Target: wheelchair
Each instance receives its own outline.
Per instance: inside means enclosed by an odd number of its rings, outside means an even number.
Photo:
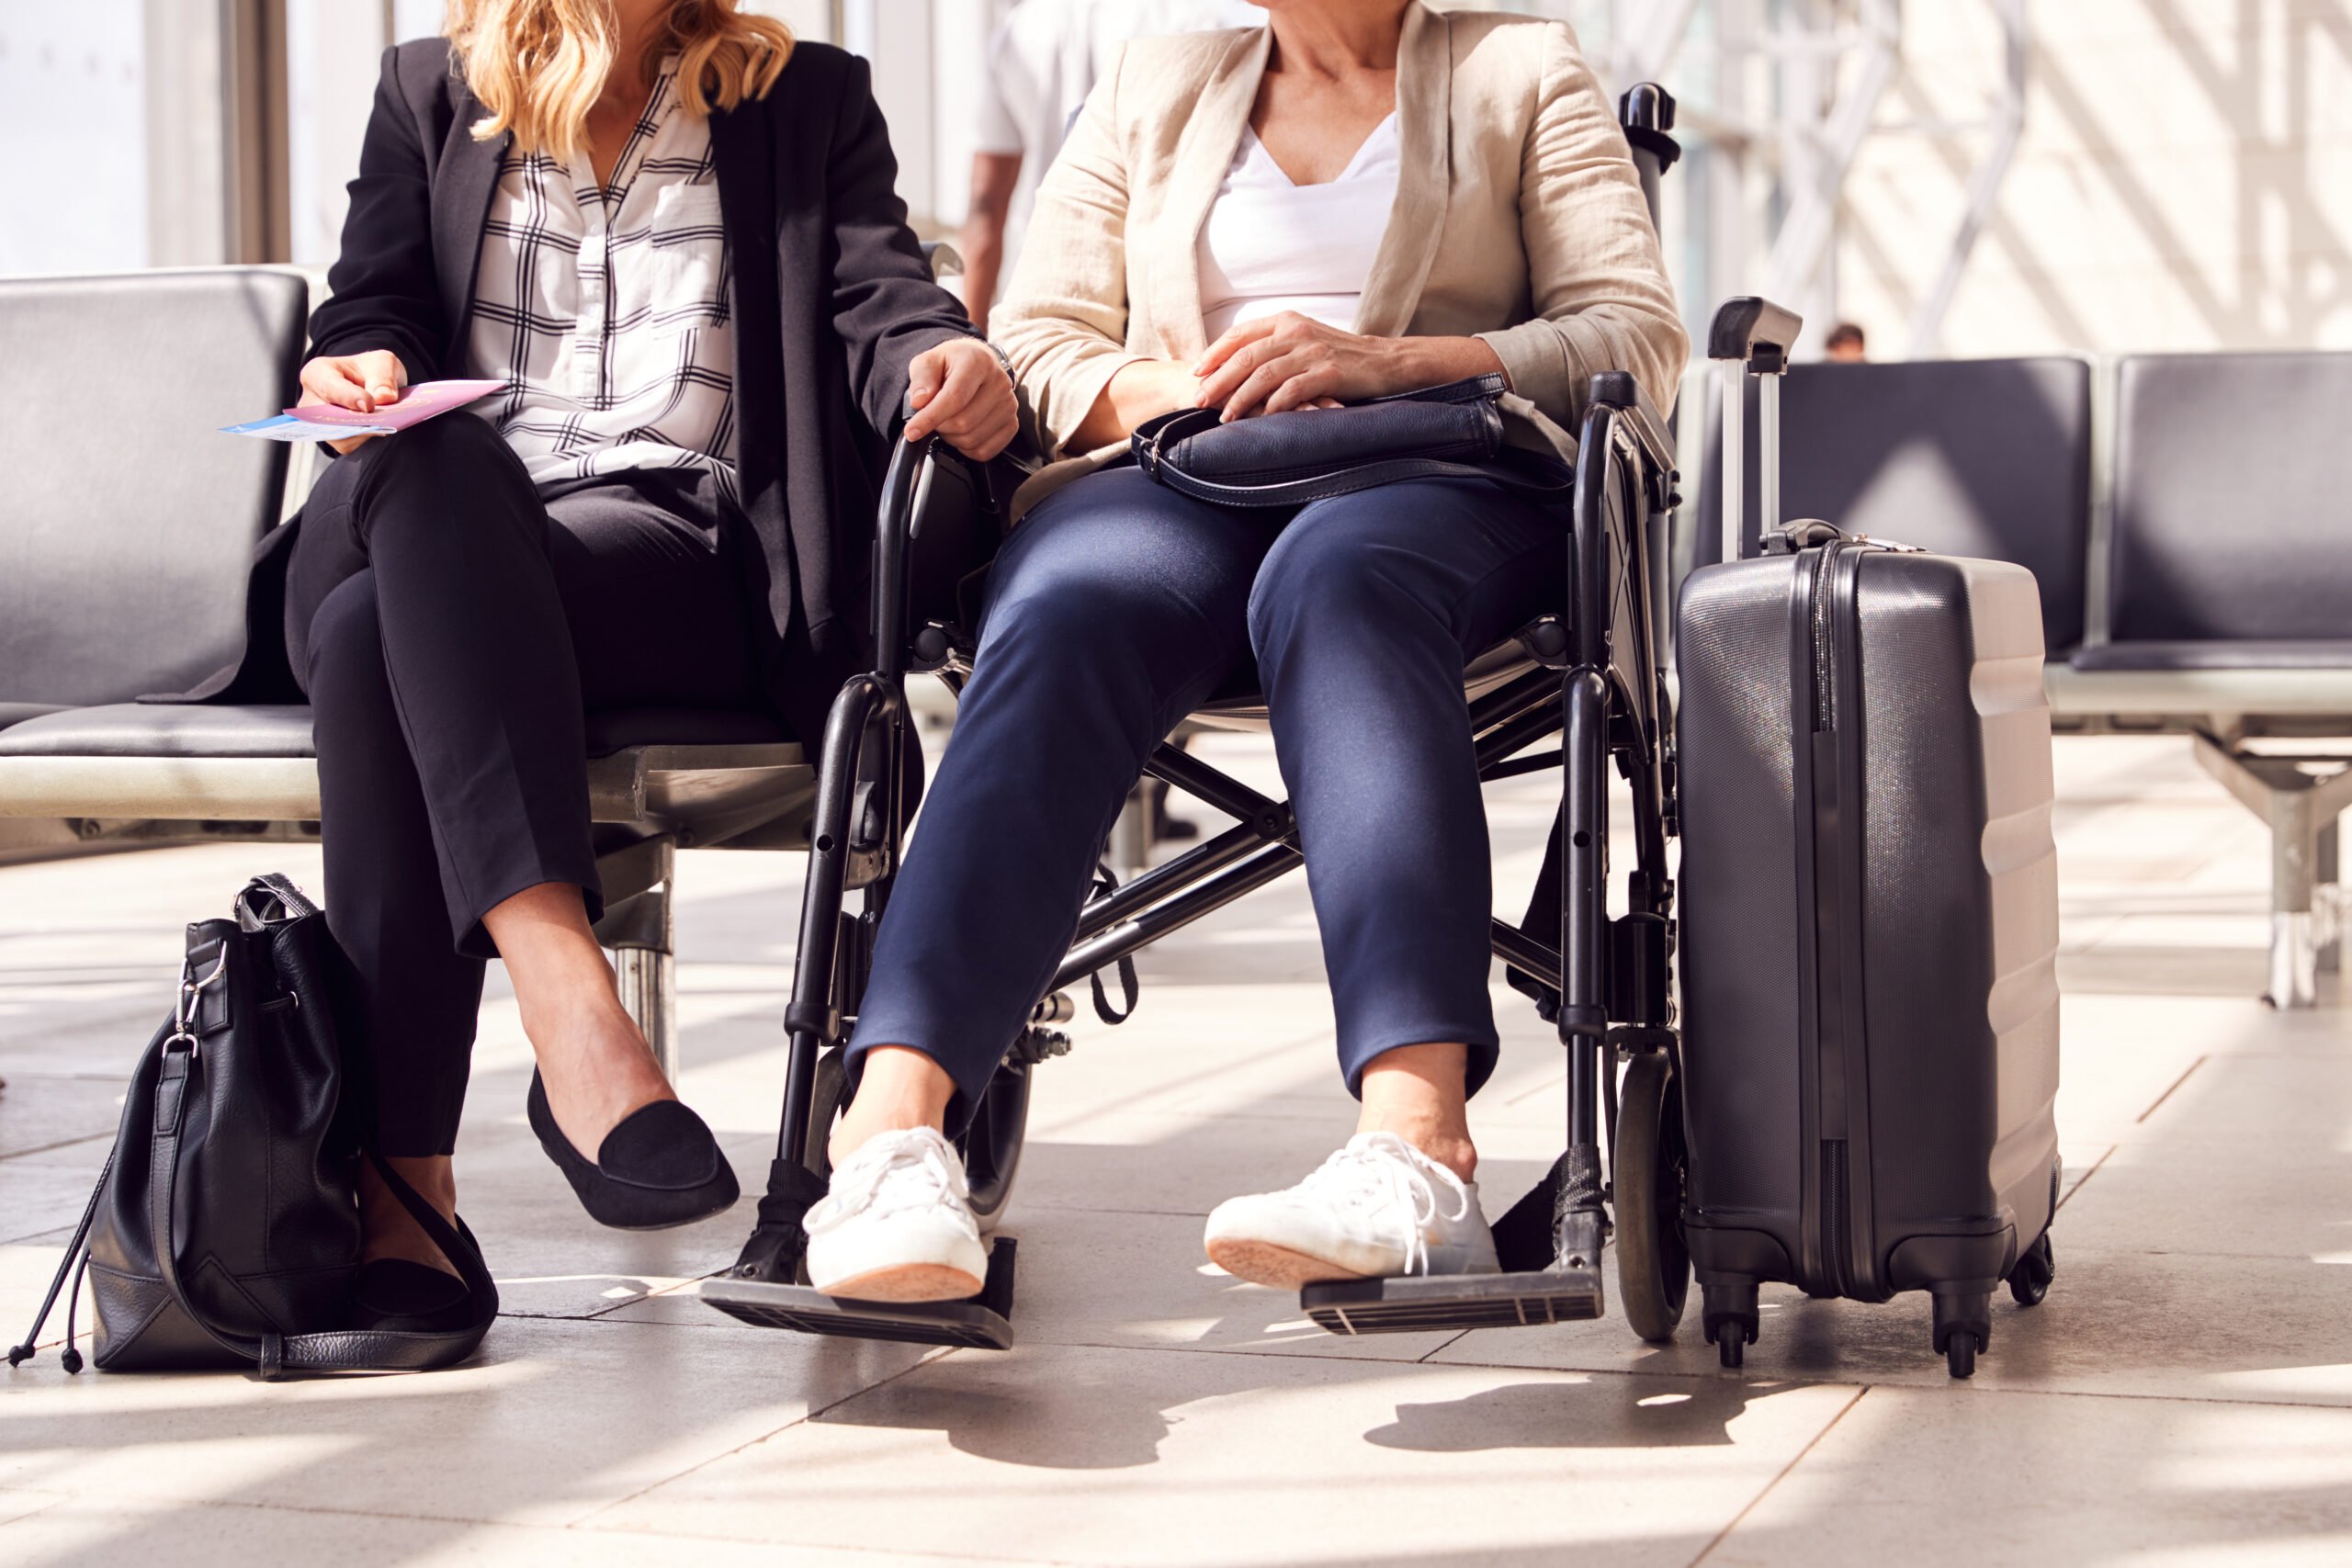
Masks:
[[[1667,519],[1679,502],[1673,436],[1631,375],[1597,375],[1579,428],[1562,604],[1465,666],[1464,681],[1482,782],[1558,769],[1564,795],[1533,910],[1521,927],[1492,921],[1491,946],[1556,1031],[1568,1056],[1565,1150],[1544,1179],[1494,1224],[1501,1272],[1486,1276],[1412,1276],[1308,1284],[1300,1294],[1306,1317],[1339,1335],[1555,1323],[1603,1314],[1603,1248],[1613,1241],[1620,1303],[1634,1332],[1654,1342],[1670,1337],[1683,1313],[1691,1269],[1680,1222],[1686,1161],[1673,1000],[1674,920],[1667,842],[1675,830],[1671,715],[1660,649]],[[997,539],[1002,477],[935,442],[897,447],[885,478],[873,557],[875,668],[848,681],[828,716],[787,1029],[790,1052],[778,1146],[754,1230],[732,1269],[703,1283],[702,1300],[743,1323],[806,1333],[1002,1349],[1011,1347],[1016,1240],[995,1233],[1020,1167],[1033,1075],[1069,1048],[1069,987],[1304,864],[1291,809],[1164,742],[1146,772],[1235,818],[1237,824],[1085,903],[1069,953],[1005,1054],[960,1141],[974,1211],[992,1242],[983,1292],[970,1301],[901,1304],[828,1298],[806,1285],[802,1216],[827,1190],[827,1138],[845,1096],[844,1056],[920,777],[905,691],[909,676],[927,672],[960,693],[975,648],[958,590],[985,568]],[[1618,106],[1656,220],[1658,179],[1678,158],[1670,96],[1644,83]],[[1633,841],[1623,915],[1609,913],[1611,763],[1631,785]],[[1220,728],[1264,724],[1263,698],[1249,694],[1213,702],[1195,720]]]

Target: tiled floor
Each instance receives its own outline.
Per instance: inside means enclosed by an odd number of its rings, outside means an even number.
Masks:
[[[2061,741],[2066,1181],[2056,1286],[2039,1310],[2001,1307],[1976,1379],[1955,1385],[1928,1351],[1925,1300],[1860,1308],[1774,1292],[1746,1371],[1724,1374],[1695,1336],[1653,1349],[1612,1319],[1569,1328],[1334,1340],[1303,1322],[1293,1300],[1232,1283],[1201,1263],[1198,1219],[1220,1197],[1298,1175],[1346,1132],[1309,907],[1294,879],[1148,954],[1143,1010],[1121,1031],[1083,1024],[1074,1055],[1043,1068],[1012,1227],[1023,1237],[1018,1349],[1006,1356],[808,1340],[739,1326],[693,1300],[695,1277],[728,1262],[750,1213],[650,1237],[601,1231],[584,1219],[522,1124],[528,1057],[508,1000],[489,1007],[460,1158],[465,1211],[490,1249],[509,1312],[476,1364],[435,1376],[266,1386],[234,1376],[64,1376],[52,1349],[0,1382],[0,1561],[15,1567],[130,1563],[880,1564],[2307,1563],[2352,1562],[2352,1038],[2331,976],[2321,1010],[2286,1017],[2262,1010],[2265,836],[2170,740]],[[166,996],[179,923],[219,907],[246,872],[278,866],[314,885],[315,854],[276,848],[184,850],[0,870],[0,1332],[29,1314],[109,1140],[120,1081]],[[679,918],[687,1095],[722,1131],[747,1180],[763,1170],[782,1067],[777,1028],[799,872],[787,856],[688,854]],[[1491,1211],[1518,1193],[1558,1147],[1558,1053],[1519,998],[1501,990],[1506,1066],[1476,1109]],[[1531,782],[1492,796],[1504,900],[1521,896],[1549,811]],[[1216,758],[1272,786],[1262,746],[1222,739]]]

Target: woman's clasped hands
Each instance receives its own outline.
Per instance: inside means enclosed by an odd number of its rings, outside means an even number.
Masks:
[[[1358,334],[1292,310],[1238,322],[1211,344],[1190,372],[1200,380],[1194,400],[1198,407],[1220,409],[1222,421],[1312,408],[1329,409],[1501,369],[1496,352],[1476,338],[1395,338]]]

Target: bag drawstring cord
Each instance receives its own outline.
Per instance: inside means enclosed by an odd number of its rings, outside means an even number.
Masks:
[[[67,1348],[62,1361],[69,1372],[79,1372],[83,1359],[74,1346],[75,1298],[79,1295],[87,1259],[86,1240],[115,1159],[111,1150],[51,1283],[24,1342],[8,1348],[8,1365],[13,1368],[35,1357],[41,1330],[70,1275],[74,1292],[68,1302]]]

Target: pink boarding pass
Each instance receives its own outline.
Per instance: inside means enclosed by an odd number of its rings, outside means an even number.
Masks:
[[[319,403],[288,408],[283,412],[308,423],[358,426],[397,432],[506,388],[506,381],[450,379],[422,383],[407,388],[397,401],[380,405],[368,413]]]

